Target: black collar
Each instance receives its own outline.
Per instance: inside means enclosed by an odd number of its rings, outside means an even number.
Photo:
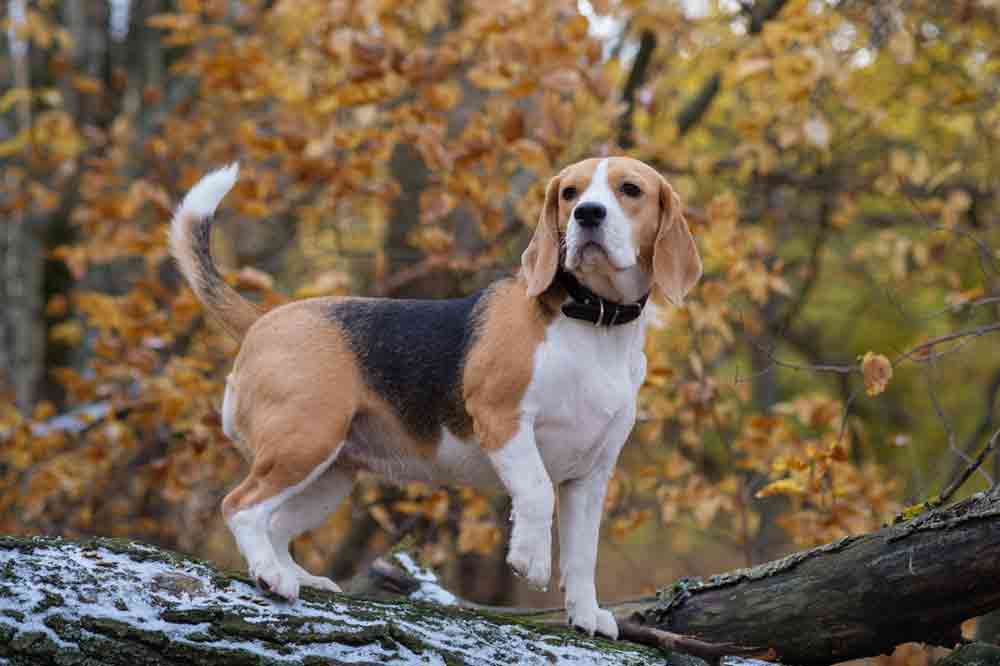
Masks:
[[[649,294],[642,296],[637,302],[624,304],[612,302],[601,297],[582,284],[574,275],[560,268],[554,280],[565,289],[573,302],[562,304],[561,311],[568,317],[589,322],[597,326],[613,326],[626,324],[638,318],[641,314]]]

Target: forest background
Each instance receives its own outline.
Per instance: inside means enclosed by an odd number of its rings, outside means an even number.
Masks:
[[[208,322],[166,254],[166,230],[175,202],[206,171],[239,159],[242,179],[222,204],[214,249],[234,285],[265,306],[325,293],[439,298],[465,294],[515,269],[538,215],[546,181],[563,166],[588,156],[628,154],[656,166],[680,193],[705,262],[705,277],[682,310],[664,307],[648,341],[649,373],[640,396],[640,420],[622,456],[606,502],[598,581],[602,601],[636,597],[680,576],[709,574],[878,527],[905,506],[939,494],[998,429],[1000,298],[1000,2],[996,0],[728,0],[640,1],[146,0],[99,2],[5,0],[0,75],[0,533],[122,536],[149,541],[235,567],[243,566],[217,508],[245,464],[222,434],[217,409],[235,344]],[[484,603],[553,605],[559,594],[531,591],[503,563],[509,508],[506,499],[457,488],[385,486],[372,477],[358,485],[347,507],[294,544],[297,560],[343,580],[402,539],[461,596]],[[988,487],[1000,467],[990,458],[965,492]]]

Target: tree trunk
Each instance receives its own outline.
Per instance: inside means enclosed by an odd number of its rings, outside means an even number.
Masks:
[[[890,652],[899,643],[916,641],[951,647],[960,639],[959,623],[1000,607],[1000,499],[982,493],[950,507],[925,513],[906,523],[888,526],[871,534],[851,537],[759,566],[701,580],[680,581],[652,608],[635,614],[631,619],[639,624],[715,642],[772,649],[780,662],[799,664],[826,664]]]
[[[336,664],[347,663],[544,664],[557,663],[646,664],[663,662],[662,654],[642,646],[590,638],[564,629],[539,626],[521,620],[408,601],[376,601],[306,590],[295,606],[262,596],[244,575],[220,572],[199,561],[144,545],[109,539],[75,542],[54,538],[0,537],[0,664],[92,664],[134,666],[168,664]]]
[[[0,289],[0,326],[3,330],[0,340],[3,344],[0,354],[0,390],[6,382],[13,390],[18,408],[28,414],[35,401],[37,388],[42,375],[45,350],[45,329],[43,316],[42,283],[44,257],[39,236],[40,226],[22,210],[7,221],[4,237],[0,241],[0,262],[3,268]]]

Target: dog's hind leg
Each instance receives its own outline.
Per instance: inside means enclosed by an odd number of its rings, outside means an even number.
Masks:
[[[333,465],[314,481],[276,509],[271,515],[269,535],[280,564],[297,572],[299,584],[322,589],[339,592],[339,586],[329,578],[311,574],[294,561],[289,551],[289,542],[297,536],[322,524],[329,515],[334,512],[351,489],[354,481],[353,474]]]
[[[282,423],[269,424],[267,439],[262,439],[252,447],[256,452],[249,475],[223,500],[223,514],[241,552],[247,560],[251,575],[262,588],[290,600],[297,599],[300,585],[300,571],[286,563],[276,550],[272,537],[272,520],[288,504],[329,473],[341,446],[321,446],[317,442],[329,441],[332,434],[342,443],[347,430],[346,423],[336,429],[311,427],[300,420],[294,426],[275,428]],[[253,437],[263,437],[265,433],[254,433]],[[280,441],[280,446],[268,445]]]

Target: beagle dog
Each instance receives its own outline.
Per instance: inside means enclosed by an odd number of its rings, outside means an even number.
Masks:
[[[207,175],[186,195],[170,225],[171,252],[200,301],[241,344],[226,386],[222,410],[223,430],[251,462],[249,474],[222,502],[223,516],[261,589],[295,601],[301,585],[339,591],[331,580],[308,573],[289,556],[290,539],[321,524],[348,493],[359,469],[395,480],[464,484],[507,491],[513,502],[513,528],[507,563],[531,584],[544,589],[550,579],[552,527],[558,493],[561,585],[571,625],[616,639],[618,630],[614,617],[596,603],[595,572],[603,500],[617,457],[635,422],[637,393],[645,377],[644,332],[650,312],[643,308],[652,289],[677,306],[702,275],[702,264],[676,192],[654,169],[632,158],[589,159],[567,167],[548,183],[543,210],[518,273],[468,297],[452,300],[408,300],[334,297],[300,300],[263,313],[226,284],[210,254],[211,216],[239,174],[235,164]]]

